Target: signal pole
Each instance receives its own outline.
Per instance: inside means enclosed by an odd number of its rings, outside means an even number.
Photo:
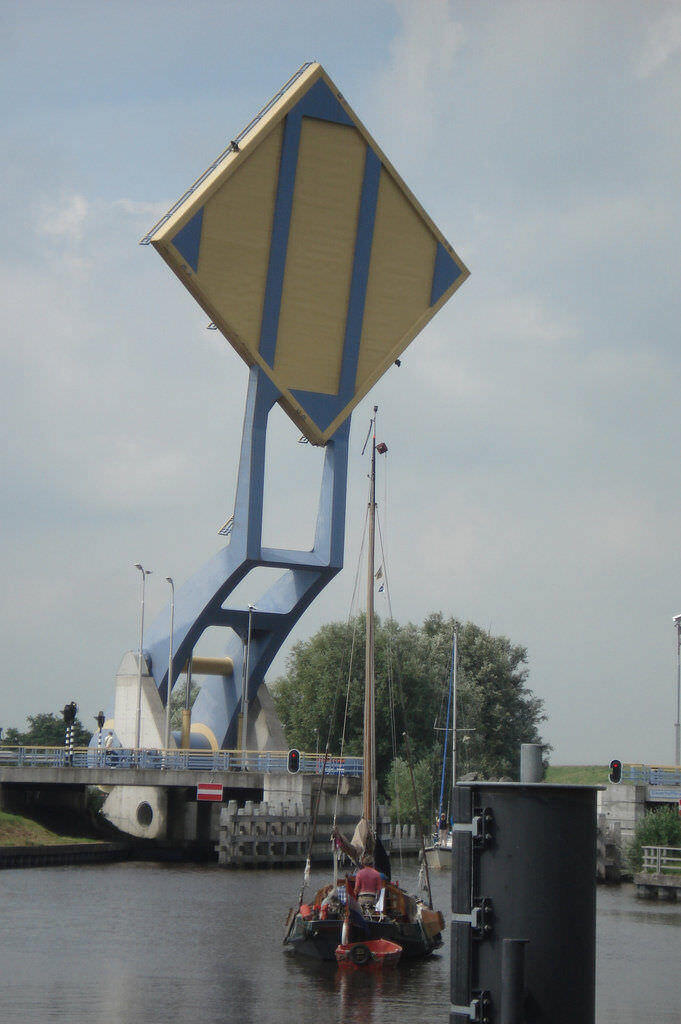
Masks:
[[[675,730],[675,766],[681,765],[681,724],[680,720],[681,716],[681,614],[674,616],[673,620],[677,630],[677,700]]]

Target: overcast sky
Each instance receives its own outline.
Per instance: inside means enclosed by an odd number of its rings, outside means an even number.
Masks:
[[[305,59],[319,59],[470,270],[472,276],[353,415],[346,567],[299,623],[293,640],[347,615],[365,503],[365,466],[359,456],[372,403],[380,402],[380,434],[390,445],[386,527],[395,617],[418,622],[434,610],[473,621],[528,647],[531,687],[545,702],[554,763],[671,762],[676,711],[676,639],[671,617],[681,610],[679,407],[681,356],[679,333],[681,6],[678,2],[447,2],[443,0],[337,0],[48,3],[6,0],[0,4],[2,176],[0,237],[2,342],[2,694],[0,724],[23,727],[25,715],[79,702],[83,723],[112,702],[115,673],[123,653],[138,643],[138,559],[152,569],[146,615],[163,612],[169,574],[180,584],[218,549],[217,531],[232,510],[247,370],[154,251],[136,242]],[[277,409],[271,419],[265,541],[311,546],[321,457]]]

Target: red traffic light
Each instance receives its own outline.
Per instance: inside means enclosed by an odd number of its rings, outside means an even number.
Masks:
[[[610,761],[609,779],[611,783],[620,783],[622,775],[622,762],[616,758]]]
[[[71,702],[63,708],[62,712],[65,724],[69,726],[74,724],[78,713],[78,707],[75,702]]]
[[[287,769],[290,774],[294,774],[298,773],[300,766],[300,751],[294,748],[288,751],[287,762]]]

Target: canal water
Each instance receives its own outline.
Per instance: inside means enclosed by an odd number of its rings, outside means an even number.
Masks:
[[[233,872],[211,866],[124,864],[1,871],[0,1022],[10,1024],[162,1024],[288,1024],[302,1020],[338,1024],[429,1024],[449,1021],[449,944],[428,961],[378,975],[339,971],[333,964],[310,965],[282,952],[281,939],[288,906],[296,902],[302,879],[301,871]],[[631,886],[598,890],[597,1024],[680,1024],[681,1012],[679,960],[681,953],[681,905],[638,902]],[[434,902],[448,917],[449,875],[433,876]],[[399,880],[414,889],[417,868],[410,863]],[[308,893],[326,881],[326,873],[316,872],[308,887]]]

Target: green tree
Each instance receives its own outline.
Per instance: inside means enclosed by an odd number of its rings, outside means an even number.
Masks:
[[[627,861],[634,872],[638,872],[642,869],[643,858],[642,847],[647,846],[662,846],[681,847],[681,819],[676,807],[664,806],[648,812],[636,825],[633,839],[627,850]]]
[[[458,634],[457,726],[468,731],[458,733],[459,772],[476,771],[484,777],[517,776],[520,743],[541,742],[538,727],[545,718],[542,701],[527,688],[527,650],[504,637],[495,637],[471,622],[463,623],[438,613],[429,615],[421,626],[377,620],[375,652],[376,672],[376,756],[379,791],[385,795],[388,773],[394,758],[403,754],[402,733],[409,732],[413,762],[429,761],[434,789],[439,781],[442,764],[442,733],[433,729],[448,688],[453,632]],[[330,750],[338,751],[343,730],[346,689],[349,681],[348,715],[345,730],[345,753],[362,755],[364,652],[364,616],[359,616],[348,623],[327,623],[312,637],[295,645],[290,652],[286,675],[277,680],[272,690],[276,708],[290,744],[306,751],[325,746],[328,734]]]
[[[397,757],[392,763],[386,782],[387,795],[390,805],[390,815],[393,823],[417,824],[416,801],[418,800],[421,831],[428,836],[432,830],[434,818],[433,807],[433,783],[432,766],[429,759],[420,760],[413,768],[414,781],[413,786],[408,761]],[[416,799],[413,791],[416,790]]]
[[[184,684],[181,687],[175,686],[171,696],[171,730],[179,731],[182,727],[182,711],[185,706],[186,697]],[[192,708],[201,689],[198,684],[192,682],[190,689],[190,706]]]
[[[40,713],[26,717],[29,728],[24,733],[13,727],[8,728],[4,733],[3,745],[10,746],[63,746],[65,741],[65,726],[63,716],[52,713]],[[79,747],[86,747],[93,733],[84,728],[78,717],[74,724],[74,746]]]

